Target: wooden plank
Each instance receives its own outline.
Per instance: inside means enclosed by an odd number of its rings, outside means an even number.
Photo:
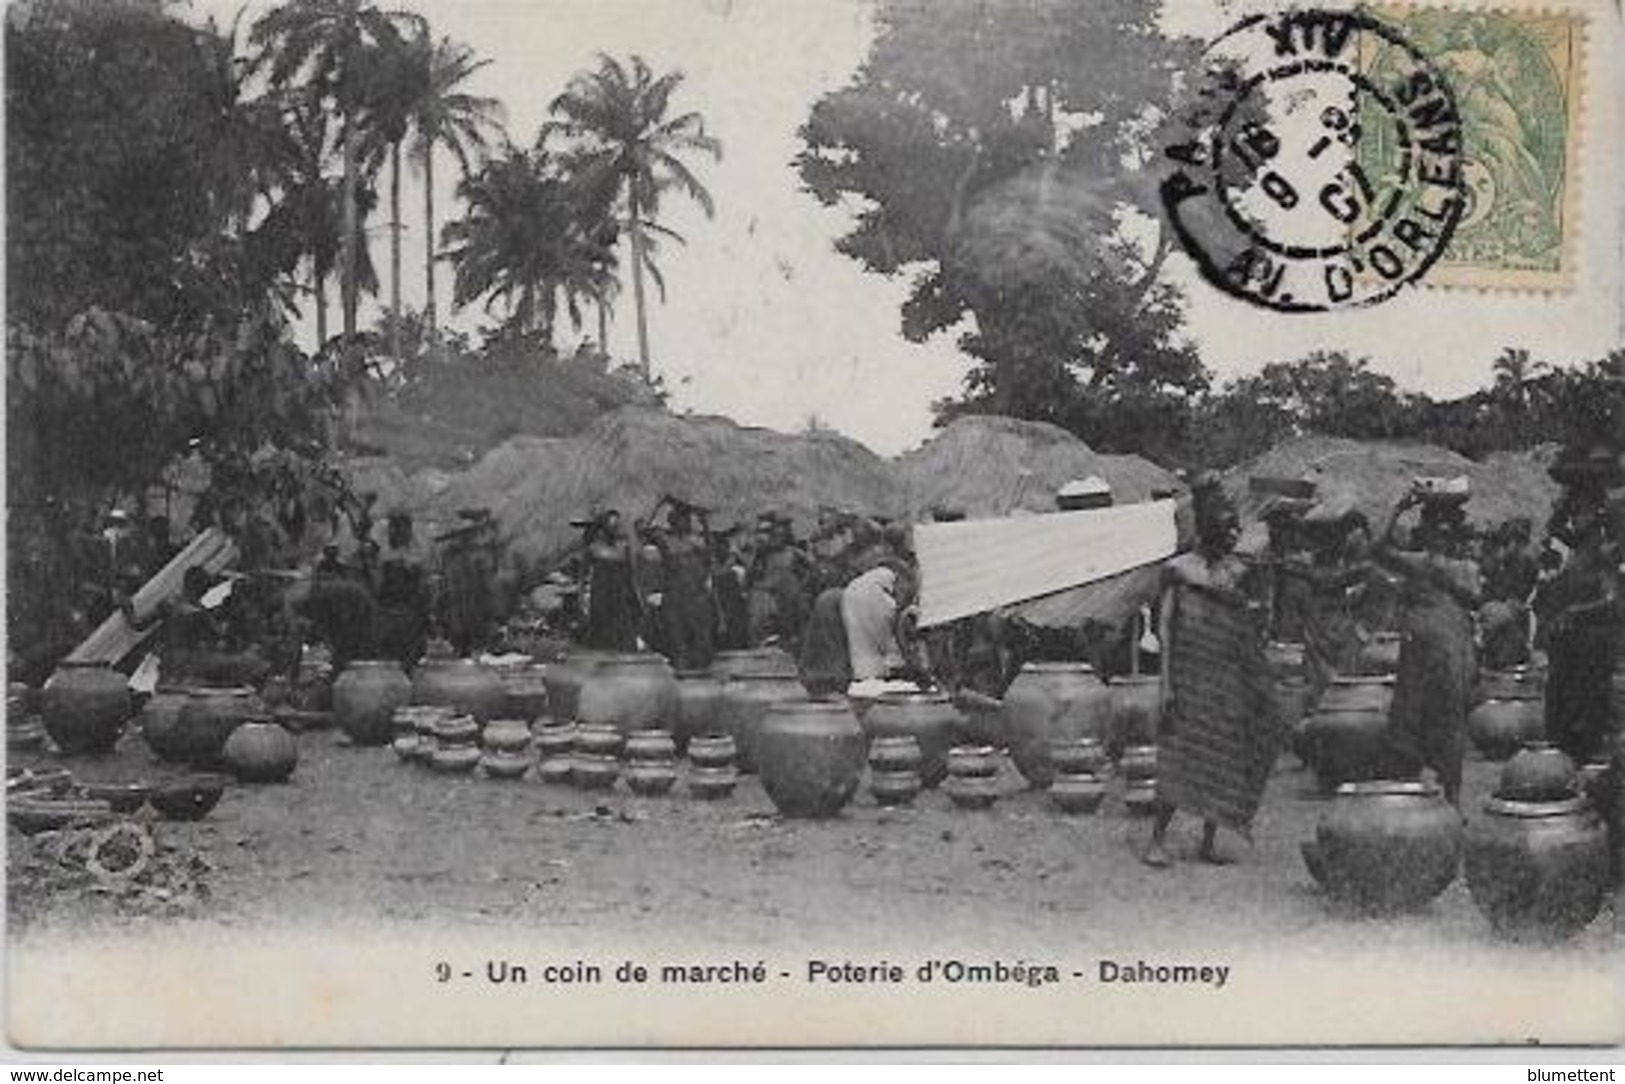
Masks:
[[[236,560],[237,548],[227,535],[212,526],[198,535],[145,584],[133,598],[135,613],[145,616],[179,593],[183,585],[186,570],[199,564],[212,575],[218,575]],[[121,613],[113,613],[67,657],[69,661],[98,662],[113,666],[143,642],[158,626],[154,625],[142,632],[132,628]]]

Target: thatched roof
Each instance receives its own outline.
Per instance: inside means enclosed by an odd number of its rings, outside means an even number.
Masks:
[[[1225,485],[1247,517],[1256,514],[1261,500],[1248,489],[1252,476],[1314,479],[1322,495],[1344,492],[1373,523],[1387,515],[1417,476],[1469,476],[1473,494],[1465,509],[1471,522],[1484,527],[1520,517],[1529,518],[1538,528],[1548,516],[1558,488],[1545,473],[1553,454],[1550,449],[1498,454],[1478,463],[1450,450],[1426,444],[1358,441],[1353,439],[1309,436],[1290,439],[1225,474]]]
[[[1154,490],[1178,485],[1174,475],[1138,456],[1099,454],[1066,430],[1053,425],[996,416],[971,416],[957,419],[921,447],[895,461],[908,512],[913,516],[939,506],[962,510],[972,518],[1004,515],[1018,508],[1033,511],[1055,511],[1055,493],[1070,481],[1098,476],[1110,484],[1116,504],[1147,501]]]

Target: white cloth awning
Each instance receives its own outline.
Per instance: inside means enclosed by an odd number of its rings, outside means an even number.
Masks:
[[[921,580],[919,627],[930,627],[1102,580],[1166,559],[1177,550],[1174,501],[1157,501],[1102,509],[1025,517],[918,525],[913,533]]]

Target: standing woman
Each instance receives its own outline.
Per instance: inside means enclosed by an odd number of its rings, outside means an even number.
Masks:
[[[1401,577],[1401,645],[1390,717],[1390,735],[1407,762],[1433,769],[1448,801],[1459,808],[1467,721],[1476,671],[1472,616],[1479,602],[1481,583],[1478,565],[1466,556],[1470,536],[1464,512],[1465,492],[1428,496],[1418,485],[1406,493],[1388,520],[1375,555],[1378,562]],[[1396,540],[1396,529],[1403,512],[1421,506],[1412,548],[1403,548]]]
[[[1616,557],[1610,555],[1600,496],[1595,503],[1575,501],[1553,530],[1572,550],[1556,575],[1542,586],[1534,601],[1549,659],[1545,706],[1547,735],[1579,765],[1606,754],[1611,720],[1612,673],[1619,634],[1617,615],[1619,569]]]
[[[1157,778],[1158,811],[1144,862],[1159,869],[1170,864],[1164,841],[1177,809],[1201,815],[1205,826],[1198,858],[1213,865],[1227,862],[1215,846],[1220,823],[1248,833],[1280,746],[1263,647],[1263,613],[1241,590],[1248,567],[1234,552],[1240,533],[1240,518],[1218,483],[1209,479],[1193,489],[1196,549],[1171,559],[1165,567],[1159,617],[1162,675],[1163,719]]]
[[[592,524],[588,538],[587,551],[591,572],[586,647],[628,653],[637,651],[637,635],[641,617],[641,607],[635,580],[632,544],[623,526],[618,512],[610,509]]]
[[[702,670],[709,667],[713,659],[713,629],[716,607],[712,591],[710,564],[711,541],[703,510],[676,501],[668,517],[669,531],[657,536],[664,573],[661,612],[665,629],[665,647],[675,667],[687,670]]]

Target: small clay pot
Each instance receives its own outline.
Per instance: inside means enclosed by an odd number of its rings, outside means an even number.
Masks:
[[[548,784],[565,785],[572,781],[573,773],[573,758],[568,755],[546,757],[539,762],[536,775],[538,780]]]
[[[1124,800],[1125,809],[1132,815],[1143,816],[1154,812],[1158,804],[1155,778],[1133,780],[1125,787]]]
[[[438,719],[434,727],[434,734],[439,750],[467,747],[472,748],[480,733],[480,725],[471,714]]]
[[[1050,799],[1062,812],[1073,814],[1080,813],[1091,814],[1097,811],[1103,802],[1106,792],[1106,783],[1102,778],[1091,773],[1076,773],[1070,774],[1057,772],[1049,790]]]
[[[532,737],[529,725],[526,721],[517,719],[494,720],[486,724],[481,734],[481,746],[489,752],[502,753],[523,753],[531,747]]]
[[[1554,802],[1574,797],[1578,791],[1578,777],[1572,760],[1555,745],[1547,742],[1526,742],[1520,751],[1508,759],[1502,771],[1495,797],[1516,802]]]
[[[191,776],[158,785],[148,797],[149,803],[164,817],[171,820],[192,821],[202,819],[218,804],[229,781],[228,777],[212,774]]]
[[[950,777],[961,778],[991,779],[997,775],[999,766],[996,751],[990,746],[959,746],[950,750],[948,760],[948,773]]]
[[[239,781],[247,783],[276,783],[286,781],[293,773],[300,759],[296,738],[278,724],[263,720],[250,720],[238,726],[227,739],[222,751],[222,760]]]
[[[878,805],[889,807],[905,805],[913,801],[923,787],[919,772],[915,770],[872,770],[869,779],[869,788]]]
[[[985,776],[951,776],[945,781],[944,788],[955,805],[959,808],[969,810],[987,810],[997,801],[998,793],[995,780]]]
[[[921,752],[917,740],[911,735],[876,736],[871,742],[868,757],[868,764],[873,771],[883,773],[918,772],[921,762]]]
[[[1467,720],[1467,733],[1474,746],[1489,760],[1505,760],[1514,755],[1520,747],[1545,738],[1544,706],[1540,698],[1519,697],[1514,699],[1487,699],[1472,709]]]
[[[543,758],[566,757],[573,751],[576,737],[575,724],[567,722],[549,722],[533,730],[534,742],[539,753]]]
[[[635,762],[668,764],[675,761],[677,751],[675,741],[671,733],[658,729],[636,731],[627,737],[625,748],[626,759]]]
[[[619,755],[624,745],[624,736],[615,726],[606,724],[578,723],[576,727],[573,751],[578,754],[613,758]]]
[[[687,781],[688,789],[694,797],[704,800],[719,800],[731,796],[738,782],[738,770],[731,766],[709,767],[695,765],[688,774]]]
[[[673,761],[658,762],[654,761],[634,761],[626,771],[625,776],[628,788],[636,795],[648,797],[664,795],[672,789],[677,779],[677,772]]]
[[[733,736],[726,734],[694,736],[689,742],[688,755],[692,764],[699,768],[733,768],[737,753],[737,746]]]
[[[417,758],[420,739],[415,733],[396,736],[392,742],[392,749],[403,762],[412,762]]]
[[[1157,766],[1157,747],[1149,745],[1140,745],[1125,748],[1118,762],[1118,771],[1130,784],[1154,779]]]
[[[501,780],[512,780],[521,778],[530,770],[533,762],[528,755],[487,751],[482,755],[479,764],[482,771],[489,778]]]
[[[479,749],[471,745],[462,744],[451,746],[442,746],[436,749],[430,754],[429,763],[434,770],[445,773],[466,773],[472,771],[480,762],[482,755]]]
[[[1063,737],[1051,740],[1049,755],[1054,775],[1096,775],[1106,763],[1105,751],[1101,740],[1090,737]]]
[[[621,774],[620,763],[614,755],[606,755],[578,752],[572,758],[572,782],[579,788],[585,790],[602,790],[612,788]]]

